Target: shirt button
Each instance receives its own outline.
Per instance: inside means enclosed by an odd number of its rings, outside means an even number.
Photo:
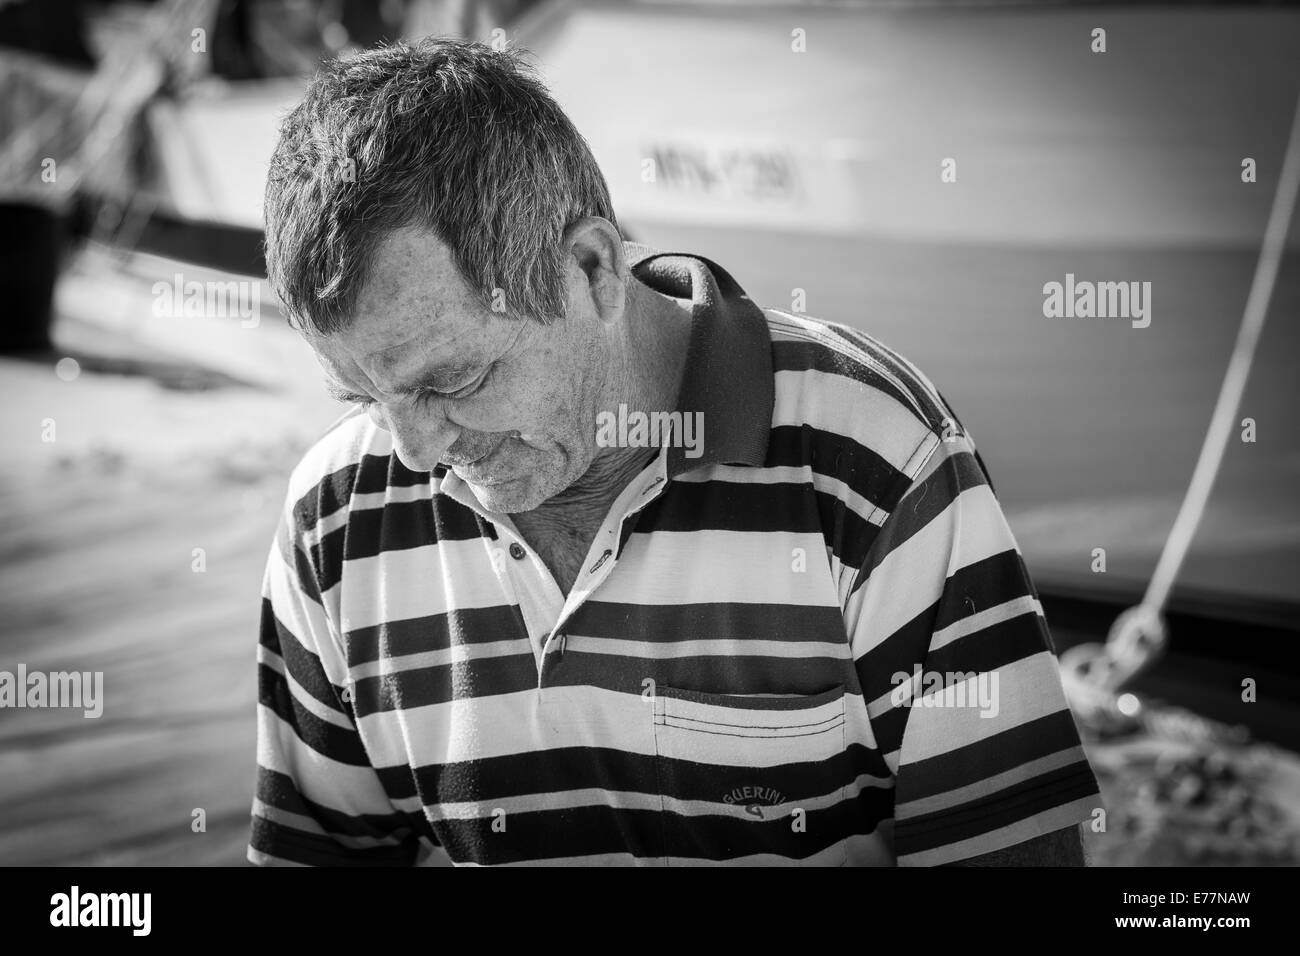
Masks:
[[[526,554],[525,549],[517,542],[515,542],[510,545],[509,550],[510,555],[516,560],[520,560],[524,558]]]

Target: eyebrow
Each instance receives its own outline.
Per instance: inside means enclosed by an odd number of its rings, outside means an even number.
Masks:
[[[429,390],[449,392],[455,391],[467,383],[466,378],[472,373],[476,374],[481,365],[477,363],[457,362],[434,366],[424,371],[416,384],[398,386],[393,390],[396,394],[407,395]],[[340,402],[349,403],[364,403],[374,401],[370,397],[344,389],[332,379],[326,378],[325,388],[330,397]]]

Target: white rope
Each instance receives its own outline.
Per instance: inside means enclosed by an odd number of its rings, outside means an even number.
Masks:
[[[1163,608],[1205,507],[1234,424],[1274,287],[1300,182],[1300,104],[1298,100],[1283,164],[1239,332],[1208,431],[1187,492],[1143,601],[1146,606]]]
[[[1121,660],[1127,658],[1130,666],[1121,668],[1120,682],[1137,671],[1164,641],[1160,618],[1208,500],[1230,436],[1270,302],[1300,183],[1300,96],[1298,100],[1285,155],[1238,335],[1207,433],[1186,494],[1141,603],[1120,616],[1112,627],[1109,642]],[[1145,639],[1153,646],[1144,651],[1139,644]]]

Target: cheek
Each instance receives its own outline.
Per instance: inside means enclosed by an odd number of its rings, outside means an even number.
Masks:
[[[550,435],[572,433],[575,402],[574,386],[557,371],[548,374],[516,376],[496,386],[478,400],[468,404],[461,410],[465,426],[487,431],[508,431],[515,430]]]
[[[595,412],[589,395],[601,356],[591,354],[591,348],[570,343],[567,352],[557,347],[537,356],[526,367],[498,365],[491,382],[482,395],[453,405],[448,414],[453,423],[465,429],[484,433],[518,431],[530,437],[528,444],[541,450],[554,450],[557,446],[570,450],[595,444]]]

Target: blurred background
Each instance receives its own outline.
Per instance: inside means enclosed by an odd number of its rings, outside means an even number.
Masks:
[[[278,124],[319,61],[388,40],[443,32],[526,49],[600,160],[629,238],[720,262],[759,304],[858,326],[913,361],[935,382],[976,441],[1035,580],[1072,690],[1123,610],[1140,602],[1187,488],[1241,321],[1300,88],[1300,8],[1293,4],[586,2],[575,0],[161,0],[156,3],[7,0],[0,16],[0,669],[104,671],[105,710],[96,721],[69,710],[0,709],[0,864],[236,864],[243,861],[254,772],[255,645],[261,575],[290,468],[344,409],[323,395],[320,371],[263,282],[259,203]],[[1212,493],[1164,611],[1167,643],[1143,653],[1137,675],[1076,712],[1108,806],[1086,835],[1094,865],[1294,865],[1300,861],[1300,324],[1299,228],[1293,222],[1252,370]],[[1151,283],[1151,323],[1044,317],[1043,285],[1076,280]]]

